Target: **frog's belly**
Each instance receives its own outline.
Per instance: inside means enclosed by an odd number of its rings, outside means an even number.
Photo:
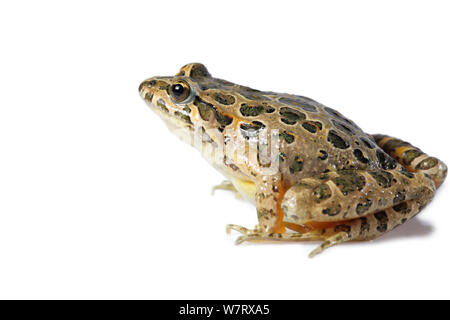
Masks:
[[[230,180],[240,195],[246,200],[254,204],[255,204],[255,198],[256,186],[254,182],[246,180],[242,180],[237,178],[231,178]]]

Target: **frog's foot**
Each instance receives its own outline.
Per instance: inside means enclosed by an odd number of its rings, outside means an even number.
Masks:
[[[310,259],[311,258],[318,254],[322,252],[326,249],[330,247],[350,240],[349,236],[347,232],[340,232],[336,234],[325,239],[323,243],[309,254]]]
[[[228,234],[232,231],[230,230],[234,230],[244,235],[247,235],[252,233],[252,230],[245,228],[245,227],[233,224],[228,224],[226,227],[226,233]]]
[[[227,233],[230,233],[231,230],[235,230],[243,235],[236,239],[236,244],[240,244],[246,241],[259,241],[263,240],[270,241],[305,241],[324,240],[322,244],[310,253],[309,256],[311,258],[328,248],[333,246],[350,240],[349,233],[342,231],[325,238],[317,232],[311,232],[301,233],[297,232],[293,233],[271,233],[262,231],[257,227],[253,230],[237,225],[229,224],[231,225],[227,225]]]
[[[225,180],[218,185],[214,186],[211,191],[211,194],[214,195],[216,190],[226,190],[234,192],[237,199],[240,199],[241,197],[241,196],[230,180]]]
[[[242,234],[242,236],[238,237],[235,242],[236,244],[240,244],[246,241],[294,241],[317,240],[321,238],[316,234],[311,232],[305,233],[280,233],[264,232],[258,225],[253,230],[237,225],[229,224],[226,229],[228,234],[232,229]]]

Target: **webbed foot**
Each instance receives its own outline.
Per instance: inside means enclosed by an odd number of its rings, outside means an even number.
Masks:
[[[240,244],[246,241],[292,241],[313,240],[317,238],[316,236],[310,234],[294,233],[282,233],[264,232],[260,226],[258,225],[252,230],[238,225],[228,224],[226,230],[228,234],[233,230],[243,234],[237,238],[235,242],[236,244]]]
[[[293,233],[274,233],[264,232],[257,226],[252,230],[239,225],[229,224],[226,228],[228,235],[233,230],[243,234],[237,238],[235,242],[237,245],[247,241],[308,241],[323,240],[323,243],[311,252],[308,256],[311,258],[328,248],[333,246],[351,240],[346,232],[340,232],[325,238],[316,232],[311,232],[301,233],[297,232]]]

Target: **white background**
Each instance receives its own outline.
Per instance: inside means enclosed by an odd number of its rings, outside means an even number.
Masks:
[[[156,75],[173,75],[188,62],[203,62],[214,76],[259,89],[306,95],[342,112],[370,133],[385,133],[403,138],[449,164],[450,7],[446,1],[289,1],[169,1],[38,1],[1,2],[0,11],[0,298],[251,298],[255,299],[352,298],[450,298],[450,266],[449,255],[450,213],[447,181],[431,203],[417,218],[374,242],[339,245],[312,259],[306,257],[317,243],[233,245],[237,234],[225,235],[227,222],[253,227],[257,222],[255,208],[222,191],[211,197],[209,188],[223,180],[195,150],[179,141],[141,100],[136,89],[143,79]]]

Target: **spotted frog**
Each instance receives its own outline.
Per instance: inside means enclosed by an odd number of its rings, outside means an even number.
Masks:
[[[349,241],[374,239],[404,223],[421,211],[424,206],[429,203],[446,176],[447,168],[443,162],[426,154],[408,142],[382,134],[367,134],[351,120],[335,110],[303,96],[257,90],[212,77],[204,65],[194,62],[183,67],[174,77],[153,77],[142,82],[139,87],[140,96],[164,121],[171,131],[187,142],[201,150],[205,158],[228,179],[215,189],[229,189],[256,205],[258,224],[253,230],[237,225],[227,225],[227,231],[234,230],[242,234],[235,242],[263,240],[288,241],[318,240],[323,242],[309,256],[314,256],[330,246]]]

